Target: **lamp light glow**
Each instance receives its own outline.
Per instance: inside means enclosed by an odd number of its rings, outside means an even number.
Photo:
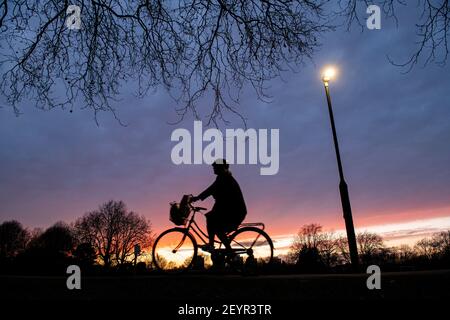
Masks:
[[[335,78],[337,72],[335,68],[333,67],[326,67],[322,74],[322,78],[323,82],[327,83],[333,79],[334,78]]]

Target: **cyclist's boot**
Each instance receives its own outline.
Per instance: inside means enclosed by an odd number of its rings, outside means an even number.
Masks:
[[[211,255],[211,259],[213,263],[213,264],[210,270],[213,272],[223,272],[225,269],[225,257],[221,251],[219,250],[215,250]]]
[[[202,245],[201,244],[200,249],[206,252],[213,253],[215,250],[214,246],[209,244],[204,244],[206,245]]]

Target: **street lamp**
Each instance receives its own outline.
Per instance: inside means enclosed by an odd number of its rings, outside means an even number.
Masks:
[[[349,196],[347,185],[345,181],[343,171],[339,148],[334,119],[329,89],[329,83],[336,75],[336,69],[332,67],[327,67],[322,74],[322,80],[324,84],[328,107],[329,114],[333,136],[334,143],[338,167],[340,179],[339,188],[343,212],[343,216],[345,221],[348,242],[351,261],[354,270],[358,270],[358,256],[356,239]]]

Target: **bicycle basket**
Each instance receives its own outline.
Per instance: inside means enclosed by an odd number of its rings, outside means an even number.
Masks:
[[[180,203],[172,202],[170,204],[170,221],[171,221],[176,225],[180,225],[178,226],[184,225],[186,224],[190,211],[188,204],[190,196],[184,195]]]

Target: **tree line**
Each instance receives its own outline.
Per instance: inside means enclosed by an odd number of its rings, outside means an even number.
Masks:
[[[416,242],[413,246],[403,245],[396,247],[387,247],[381,236],[375,233],[366,231],[357,234],[357,241],[360,263],[364,266],[375,264],[389,269],[407,269],[444,268],[450,267],[450,230],[435,233],[429,237]],[[288,263],[296,266],[297,270],[308,272],[339,270],[350,265],[347,237],[331,232],[325,232],[320,224],[313,223],[301,227],[292,244],[286,259]]]
[[[17,221],[6,221],[0,224],[0,273],[51,274],[63,274],[69,264],[78,264],[86,273],[100,273],[120,271],[126,272],[147,271],[153,267],[150,261],[136,263],[135,246],[142,248],[143,254],[150,253],[154,235],[151,222],[144,217],[128,209],[124,202],[111,200],[101,205],[95,210],[86,213],[70,224],[58,222],[45,230],[36,229],[31,231],[25,228]],[[332,232],[325,232],[320,224],[313,223],[302,226],[295,237],[286,256],[279,256],[267,271],[278,272],[337,272],[350,270],[350,259],[346,237]],[[404,245],[397,247],[387,247],[380,235],[370,232],[357,233],[357,241],[360,261],[363,266],[376,264],[386,269],[413,269],[446,268],[450,267],[450,230],[436,233],[419,241],[413,246]]]
[[[150,221],[136,213],[128,210],[124,202],[111,200],[101,205],[95,210],[88,212],[71,224],[63,222],[58,222],[44,231],[37,229],[30,231],[25,228],[17,221],[5,221],[0,226],[0,271],[9,271],[47,273],[51,273],[64,271],[68,264],[77,264],[89,270],[102,265],[102,269],[123,268],[130,264],[135,253],[135,245],[145,250],[151,246],[153,235]]]

